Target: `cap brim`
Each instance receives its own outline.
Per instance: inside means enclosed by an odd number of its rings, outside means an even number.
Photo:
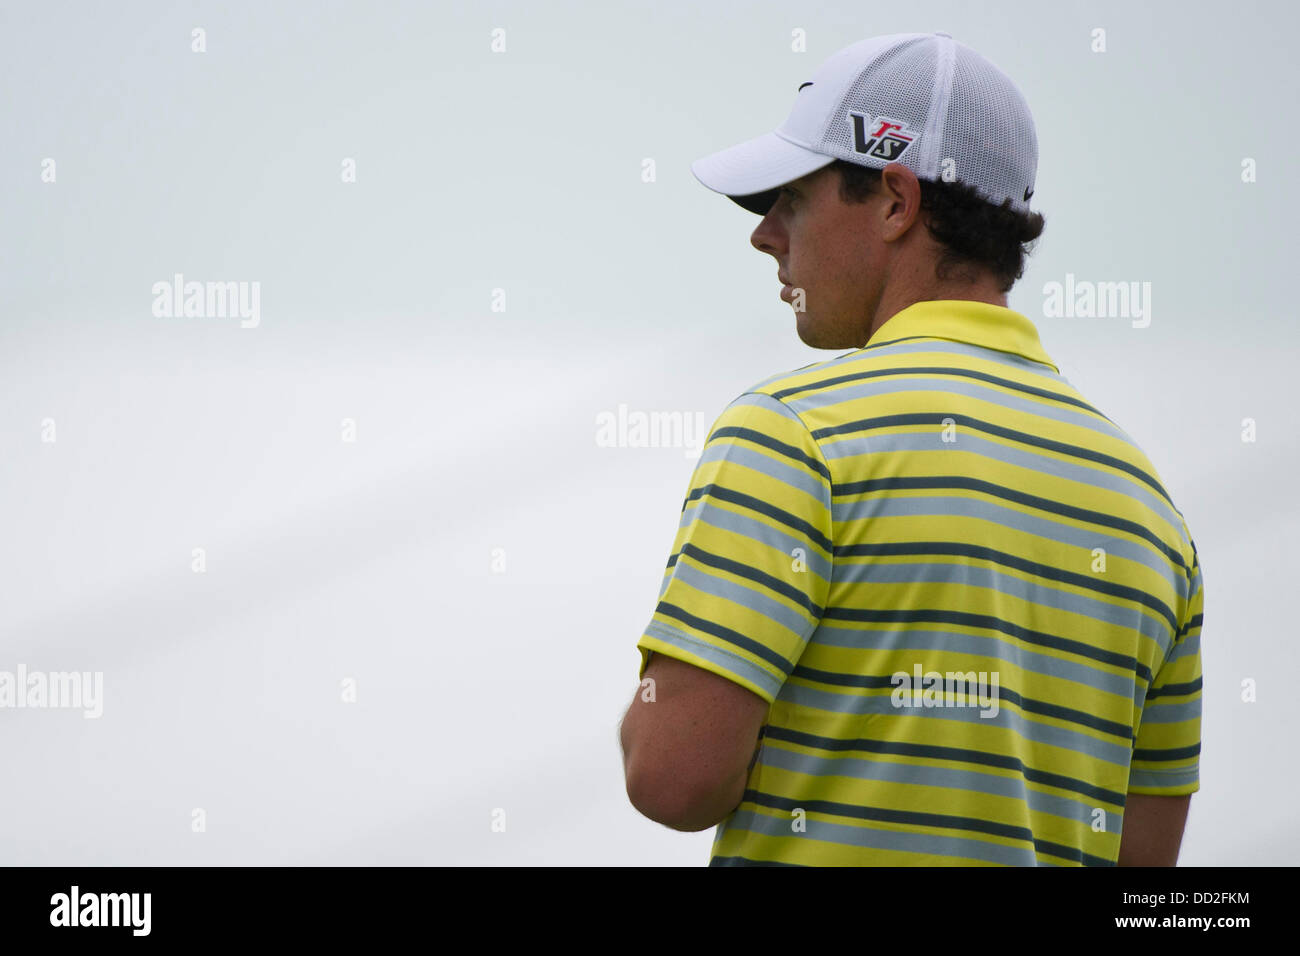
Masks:
[[[779,187],[834,162],[835,157],[818,153],[791,142],[774,131],[697,160],[691,166],[692,172],[701,183],[709,189],[727,196],[744,208],[764,216],[775,200]]]

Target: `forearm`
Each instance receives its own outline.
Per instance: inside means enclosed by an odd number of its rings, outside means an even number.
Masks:
[[[685,832],[698,832],[717,825],[723,821],[740,803],[744,793],[750,769],[746,768],[715,791],[694,799],[679,818],[671,822],[660,821],[674,829]]]

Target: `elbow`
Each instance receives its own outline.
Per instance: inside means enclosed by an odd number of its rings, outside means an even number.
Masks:
[[[674,778],[671,774],[651,775],[629,769],[626,776],[626,791],[632,806],[645,817],[668,828],[682,832],[699,832],[719,824],[731,810],[720,814],[707,796],[701,797],[699,789],[684,784],[680,777]]]

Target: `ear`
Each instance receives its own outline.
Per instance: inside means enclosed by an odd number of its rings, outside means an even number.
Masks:
[[[900,163],[891,163],[882,170],[879,191],[888,201],[885,207],[885,216],[880,234],[883,241],[896,241],[906,234],[919,217],[921,206],[921,192],[919,180],[913,171]]]

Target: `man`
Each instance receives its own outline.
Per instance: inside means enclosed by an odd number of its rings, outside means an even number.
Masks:
[[[943,33],[871,38],[834,54],[800,90],[781,129],[696,162],[692,168],[703,184],[763,217],[750,242],[773,259],[805,344],[851,352],[759,383],[732,402],[715,424],[693,477],[653,618],[640,640],[642,682],[621,726],[627,792],[635,808],[651,819],[685,832],[717,826],[711,864],[1052,865],[1174,865],[1192,792],[1199,788],[1202,574],[1189,529],[1141,449],[1058,373],[1028,318],[1008,308],[1006,297],[1044,220],[1029,208],[1037,166],[1036,132],[1024,96],[995,66]]]

